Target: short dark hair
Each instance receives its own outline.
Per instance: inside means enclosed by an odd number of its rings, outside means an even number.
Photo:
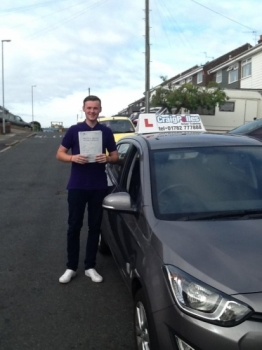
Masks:
[[[85,104],[85,102],[90,101],[99,101],[100,103],[100,107],[101,105],[101,101],[97,96],[93,95],[90,95],[86,97],[83,101],[83,107]]]

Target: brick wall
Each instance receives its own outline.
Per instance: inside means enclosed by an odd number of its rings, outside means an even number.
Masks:
[[[5,125],[5,131],[6,135],[7,133],[11,133],[11,127],[10,123],[6,122]],[[3,134],[3,126],[1,122],[0,125],[0,134]]]

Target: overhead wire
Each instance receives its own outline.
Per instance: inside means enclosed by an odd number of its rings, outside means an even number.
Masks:
[[[45,1],[47,2],[38,3],[33,5],[29,5],[17,7],[5,9],[0,9],[0,17],[10,15],[12,15],[14,11],[17,12],[25,12],[29,11],[33,9],[38,9],[36,8],[47,6],[45,5],[50,4],[54,5],[54,1]],[[66,1],[71,1],[69,0],[56,0],[56,5],[58,1],[59,2],[62,3]]]
[[[64,24],[69,22],[76,18],[77,18],[83,15],[91,9],[101,4],[103,4],[112,0],[101,0],[89,6],[84,10],[79,11],[74,14],[69,16],[69,17],[63,19],[55,24],[48,27],[49,28],[44,28],[38,31],[32,35],[25,38],[33,41],[34,40],[47,33],[59,27]]]
[[[226,16],[220,13],[219,12],[212,9],[194,0],[190,0],[200,6],[204,7],[205,8],[210,11],[215,13],[222,17],[223,17],[231,21],[248,29],[253,30],[255,29],[250,27],[249,27],[245,25],[244,24],[237,21],[228,17],[229,16]]]
[[[40,20],[41,19],[48,17],[52,17],[51,16],[58,13],[69,9],[73,7],[78,6],[84,3],[86,3],[86,0],[84,0],[69,6],[47,14],[42,16],[36,17],[35,18],[35,19],[30,21],[30,24]],[[10,29],[18,28],[19,27],[24,26],[24,23],[19,24],[14,26],[11,26]]]
[[[167,14],[167,19],[169,15],[170,20],[171,19],[170,23],[172,23],[172,19],[174,21],[176,26],[176,27],[180,30],[176,31],[179,36],[181,40],[186,47],[185,42],[188,43],[191,48],[191,49],[195,50],[194,49],[191,43],[183,32],[175,18],[173,16],[171,12],[167,7],[165,3],[166,2],[160,1],[158,0],[160,4],[163,8]],[[181,37],[180,35],[181,33]]]

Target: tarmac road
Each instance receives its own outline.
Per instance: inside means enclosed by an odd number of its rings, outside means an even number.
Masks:
[[[27,129],[23,130],[24,129],[12,129],[11,133],[5,134],[0,134],[0,153],[1,153],[9,149],[17,144],[17,143],[22,142],[28,138],[33,136],[37,133],[31,131],[27,131]]]
[[[81,255],[78,273],[71,283],[65,285],[59,284],[58,279],[65,269],[66,255],[67,203],[66,186],[71,165],[59,162],[54,157],[61,140],[60,136],[53,133],[28,135],[9,148],[4,147],[0,137],[0,151],[6,150],[0,153],[0,233],[1,237],[0,254],[0,350],[134,350],[132,298],[123,282],[111,256],[104,257],[98,254],[97,269],[104,277],[104,283],[96,284],[84,275],[84,253],[86,238],[86,229],[83,228],[81,238]],[[15,136],[11,136],[12,140],[15,141]]]

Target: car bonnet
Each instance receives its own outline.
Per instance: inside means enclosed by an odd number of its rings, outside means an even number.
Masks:
[[[249,293],[262,292],[262,275],[261,271],[262,261],[261,246],[262,248],[262,219],[256,220],[198,221],[184,222],[186,221],[159,221],[154,228],[154,232],[152,238],[152,245],[160,256],[164,264],[170,264],[177,267],[196,278],[228,294]]]

